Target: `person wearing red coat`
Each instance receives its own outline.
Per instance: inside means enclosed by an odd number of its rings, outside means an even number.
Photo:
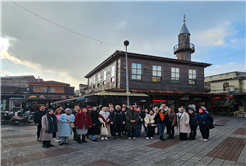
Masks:
[[[77,143],[81,143],[83,142],[86,143],[85,138],[89,128],[92,127],[92,122],[91,117],[86,108],[82,108],[79,113],[77,113],[75,117],[75,121],[74,124],[76,128],[77,138]],[[82,136],[82,142],[81,140],[81,134]]]

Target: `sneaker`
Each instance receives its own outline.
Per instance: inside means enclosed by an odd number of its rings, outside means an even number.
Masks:
[[[55,142],[57,143],[61,142],[61,140],[56,139]]]
[[[106,137],[103,139],[108,140],[108,138]]]
[[[133,137],[133,140],[137,139],[135,138],[137,137]]]
[[[200,141],[204,141],[203,137],[202,139],[201,137]]]
[[[206,142],[209,140],[207,139],[202,140],[205,142]]]
[[[146,140],[149,140],[149,137],[146,137]]]
[[[128,140],[131,140],[131,137],[128,137]]]
[[[153,139],[153,137],[150,137],[150,139]]]
[[[102,137],[101,136],[101,140],[104,140],[106,138]]]

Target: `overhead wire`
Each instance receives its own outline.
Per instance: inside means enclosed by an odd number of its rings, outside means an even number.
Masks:
[[[9,1],[21,8],[34,15],[54,25],[66,30],[71,32],[72,33],[76,34],[89,39],[99,42],[102,44],[104,43],[105,44],[117,46],[119,46],[123,47],[123,45],[116,44],[108,42],[94,38],[80,33],[65,27],[54,22],[48,19],[33,12],[26,8],[11,0]]]

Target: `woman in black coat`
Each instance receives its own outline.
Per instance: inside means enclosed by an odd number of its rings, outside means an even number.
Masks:
[[[189,122],[191,130],[190,137],[189,139],[191,140],[195,140],[197,127],[198,125],[198,115],[193,108],[189,108],[188,111],[190,118],[190,122]]]
[[[92,126],[93,127],[89,128],[88,132],[91,136],[91,141],[97,141],[95,137],[95,135],[99,135],[100,133],[100,121],[98,119],[98,114],[97,107],[93,107],[90,113],[91,114]]]

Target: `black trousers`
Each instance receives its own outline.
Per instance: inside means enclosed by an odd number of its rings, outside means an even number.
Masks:
[[[199,125],[200,130],[202,135],[202,138],[207,139],[209,138],[209,128],[205,125]]]
[[[42,126],[39,122],[39,125],[37,125],[37,139],[39,139]]]
[[[172,137],[173,137],[175,132],[174,131],[174,126],[172,126],[172,122],[167,122],[167,132],[171,138]]]
[[[112,136],[113,134],[113,126],[114,125],[110,124],[110,132]]]
[[[156,126],[148,126],[148,130],[147,137],[153,137],[154,135]]]
[[[113,126],[112,132],[112,136],[116,136],[116,130],[118,132],[118,136],[121,136],[122,130],[123,125],[121,124],[115,124],[111,125]]]
[[[180,140],[187,140],[187,133],[180,133]]]
[[[199,125],[190,125],[191,130],[190,137],[190,138],[195,139],[196,135],[197,126]]]

